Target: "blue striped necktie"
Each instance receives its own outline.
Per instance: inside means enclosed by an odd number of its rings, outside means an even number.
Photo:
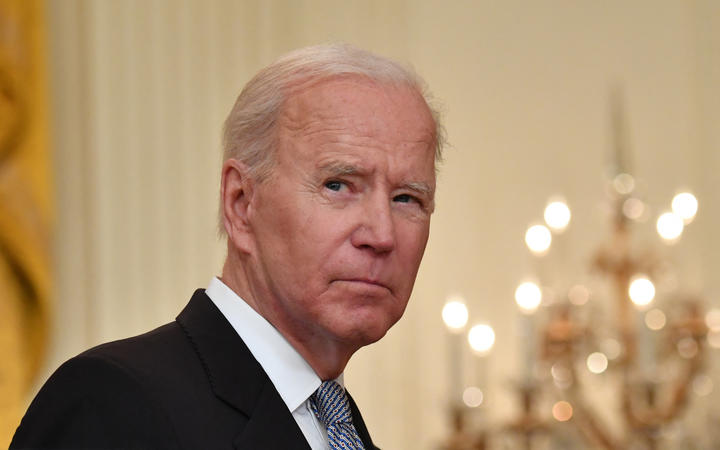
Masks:
[[[326,426],[330,447],[331,449],[364,450],[365,448],[352,422],[352,417],[348,398],[343,387],[334,381],[325,381],[311,398],[311,403],[313,411],[320,421]]]

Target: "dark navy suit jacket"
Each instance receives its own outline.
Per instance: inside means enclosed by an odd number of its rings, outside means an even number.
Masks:
[[[143,335],[98,346],[67,361],[50,378],[33,401],[14,436],[10,449],[177,449],[310,450],[308,443],[269,378],[230,324],[203,291],[198,289],[175,321]],[[356,404],[351,400],[353,421],[367,449],[375,449]]]

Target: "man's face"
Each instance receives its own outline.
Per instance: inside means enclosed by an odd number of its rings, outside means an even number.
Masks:
[[[377,341],[402,316],[411,292],[428,237],[435,190],[434,147],[434,123],[426,105],[417,93],[407,88],[381,85],[357,78],[343,78],[323,82],[303,90],[288,99],[278,120],[276,164],[270,177],[255,187],[248,208],[248,219],[252,230],[254,246],[249,280],[252,294],[263,315],[283,332],[299,340],[327,339],[358,347]]]

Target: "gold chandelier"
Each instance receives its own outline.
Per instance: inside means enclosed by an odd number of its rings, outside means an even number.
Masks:
[[[449,367],[451,372],[450,409],[452,433],[440,448],[446,450],[473,450],[489,448],[562,449],[594,448],[612,450],[628,449],[701,448],[720,442],[710,431],[701,437],[684,431],[681,420],[694,395],[708,395],[712,390],[712,381],[704,372],[707,359],[707,346],[720,347],[720,311],[712,310],[706,314],[699,298],[669,290],[664,293],[662,280],[668,276],[668,263],[651,248],[639,248],[632,239],[633,224],[647,220],[649,208],[639,196],[636,181],[627,169],[620,102],[616,100],[613,115],[615,142],[614,165],[607,188],[611,228],[610,236],[600,245],[588,265],[590,270],[605,286],[606,293],[596,295],[584,284],[565,285],[549,302],[543,298],[547,289],[544,279],[525,280],[515,290],[515,300],[522,315],[523,373],[515,388],[521,412],[507,424],[489,426],[485,416],[478,426],[469,423],[475,409],[483,403],[483,392],[478,386],[463,387],[459,351],[468,314],[461,297],[449,298],[443,310],[443,319],[452,336]],[[552,198],[544,210],[544,223],[533,224],[526,232],[525,241],[531,253],[540,259],[549,252],[554,235],[558,240],[571,221],[570,207],[560,198]],[[692,193],[683,190],[673,197],[669,210],[659,215],[655,223],[657,232],[664,243],[674,246],[697,215],[698,201]],[[491,327],[485,324],[472,328],[468,334],[469,345],[482,357],[492,348],[495,337]],[[611,320],[603,325],[595,313],[587,312],[591,297]],[[664,304],[657,299],[659,293],[664,294]]]

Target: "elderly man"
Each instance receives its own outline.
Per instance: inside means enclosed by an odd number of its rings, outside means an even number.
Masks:
[[[71,359],[58,369],[34,400],[14,437],[11,448],[87,448],[282,449],[375,448],[354,401],[345,392],[342,375],[350,357],[361,347],[379,340],[404,313],[427,241],[435,191],[435,161],[440,157],[441,128],[424,95],[421,82],[408,70],[394,62],[349,46],[332,45],[306,48],[287,55],[258,73],[242,91],[225,124],[220,210],[223,229],[227,237],[227,258],[220,278],[213,279],[206,290],[198,290],[174,322],[137,337],[102,345]]]

